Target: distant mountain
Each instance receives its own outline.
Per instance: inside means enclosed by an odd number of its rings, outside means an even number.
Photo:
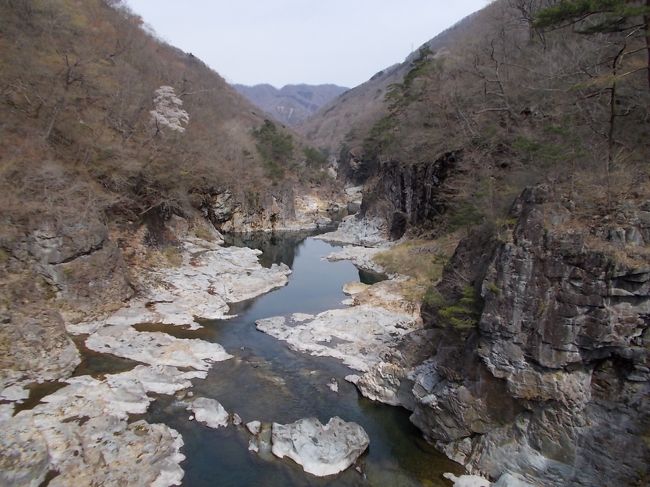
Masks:
[[[239,85],[233,87],[251,102],[280,122],[290,126],[295,126],[301,123],[329,102],[348,90],[347,88],[331,84],[315,85],[300,84],[296,85],[287,85],[279,89],[267,84],[261,84],[253,86]]]
[[[470,15],[425,43],[421,48],[409,54],[403,62],[392,65],[378,72],[367,81],[349,90],[325,105],[315,114],[295,128],[316,147],[327,149],[333,153],[337,152],[344,141],[347,145],[354,146],[361,143],[373,125],[387,113],[388,105],[385,98],[393,86],[401,83],[412,68],[419,55],[420,49],[427,48],[435,52],[441,51],[451,46],[458,46],[468,42],[471,36],[483,29],[482,24],[486,23],[485,17],[489,15],[489,11],[481,11]]]

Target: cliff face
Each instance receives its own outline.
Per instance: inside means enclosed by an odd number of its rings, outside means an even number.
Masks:
[[[452,458],[476,471],[511,482],[516,478],[534,485],[641,485],[648,481],[650,414],[650,370],[647,363],[650,344],[650,271],[646,247],[650,241],[650,203],[626,205],[613,220],[595,218],[581,226],[564,206],[554,202],[547,188],[528,190],[518,199],[512,214],[518,223],[504,241],[481,240],[476,236],[461,243],[438,288],[439,302],[425,310],[424,315],[433,328],[435,352],[413,373],[413,422]],[[476,302],[483,302],[481,315],[468,330],[445,324],[443,308],[455,302],[468,286],[477,291]]]
[[[435,225],[438,218],[446,210],[447,206],[441,187],[452,173],[461,154],[457,151],[445,153],[436,158],[421,163],[406,165],[394,160],[380,165],[375,176],[367,183],[361,209],[362,214],[381,218],[387,221],[391,238],[398,239],[404,235],[408,228],[417,227],[421,230]]]

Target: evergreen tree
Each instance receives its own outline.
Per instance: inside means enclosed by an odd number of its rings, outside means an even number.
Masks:
[[[584,34],[609,33],[624,33],[627,37],[643,37],[645,41],[645,47],[639,50],[647,50],[647,66],[648,86],[650,90],[650,0],[560,0],[557,4],[539,11],[534,22],[534,26],[541,29],[558,28],[569,26],[573,26],[576,32]]]

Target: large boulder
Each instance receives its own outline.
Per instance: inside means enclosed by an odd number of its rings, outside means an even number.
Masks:
[[[338,417],[332,417],[325,426],[317,418],[306,418],[287,425],[273,423],[272,430],[272,453],[280,458],[287,456],[302,466],[305,471],[316,476],[323,476],[332,475],[343,471],[353,464],[369,445],[369,437],[361,426],[353,422],[346,422]]]
[[[0,396],[4,395],[3,389],[11,387],[15,389],[32,382],[50,381],[69,377],[80,362],[79,351],[66,333],[63,321],[59,313],[53,310],[42,309],[32,306],[25,306],[21,308],[16,307],[0,316]]]

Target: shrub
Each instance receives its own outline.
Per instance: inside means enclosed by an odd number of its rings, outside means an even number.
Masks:
[[[180,250],[176,247],[173,246],[169,246],[163,249],[162,253],[166,260],[168,264],[172,267],[179,267],[182,263],[182,255]]]
[[[266,119],[260,128],[253,130],[253,135],[257,142],[256,147],[266,166],[268,172],[272,179],[280,179],[284,174],[284,170],[287,164],[293,157],[293,140],[292,135],[280,132],[274,123]]]
[[[440,306],[438,310],[439,315],[449,324],[454,328],[462,331],[471,329],[477,325],[480,317],[480,299],[472,286],[464,286],[462,293],[462,297],[454,303],[446,305]]]
[[[327,157],[325,153],[311,147],[304,147],[303,152],[307,166],[314,168],[320,168],[324,167],[327,163]]]

